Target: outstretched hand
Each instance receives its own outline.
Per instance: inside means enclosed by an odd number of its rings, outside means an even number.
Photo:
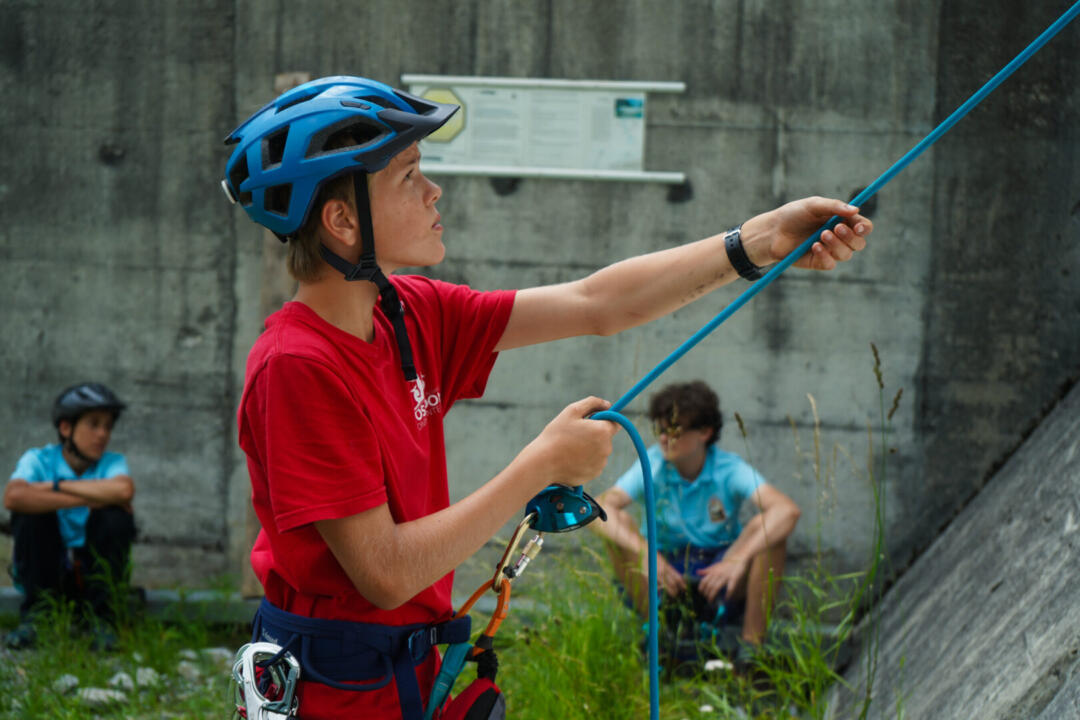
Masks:
[[[742,227],[742,239],[751,261],[760,266],[770,265],[781,260],[794,250],[835,215],[843,219],[833,230],[825,230],[807,253],[794,263],[797,267],[818,270],[833,270],[838,262],[844,262],[866,247],[866,238],[874,228],[870,220],[858,213],[858,209],[840,200],[818,197],[810,197],[790,202],[776,209],[747,220]]]

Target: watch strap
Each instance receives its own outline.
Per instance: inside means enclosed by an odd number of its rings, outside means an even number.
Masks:
[[[731,265],[742,278],[752,282],[764,276],[765,270],[751,262],[741,241],[741,225],[726,232],[724,239],[726,252]]]

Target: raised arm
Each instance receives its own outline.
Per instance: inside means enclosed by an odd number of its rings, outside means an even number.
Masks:
[[[589,397],[567,407],[503,471],[467,497],[437,513],[409,522],[396,524],[386,504],[342,519],[316,521],[316,528],[358,591],[381,609],[394,609],[437,581],[478,550],[537,493],[552,482],[578,486],[599,475],[607,461],[616,425],[587,419],[590,414],[608,408],[610,403]]]
[[[63,480],[59,482],[59,492],[54,491],[52,483],[42,482],[30,483],[23,479],[14,478],[7,483],[4,492],[4,507],[10,511],[31,514],[51,512],[61,509],[86,506],[97,507],[109,505],[125,505],[132,500],[134,493],[134,483],[129,476],[121,475],[101,480]]]
[[[715,235],[683,246],[623,260],[574,282],[518,291],[508,325],[495,349],[504,350],[562,338],[584,335],[610,335],[648,322],[684,306],[738,277],[727,256],[722,235]],[[750,261],[761,267],[781,260],[835,214],[846,219],[832,231],[825,231],[809,253],[794,264],[807,269],[829,270],[866,246],[865,237],[872,231],[872,223],[842,201],[816,197],[795,201],[746,221],[742,226],[742,241]]]

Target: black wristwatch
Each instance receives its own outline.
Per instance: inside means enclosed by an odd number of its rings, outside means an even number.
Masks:
[[[730,262],[740,277],[752,282],[763,277],[767,269],[756,265],[751,262],[743,246],[741,239],[741,225],[727,232],[724,238],[727,255]]]
[[[61,491],[59,486],[60,480],[59,478],[55,479],[54,479],[52,484],[52,488],[54,492],[59,492]]]

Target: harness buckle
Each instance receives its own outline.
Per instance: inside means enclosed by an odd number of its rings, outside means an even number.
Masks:
[[[407,636],[407,651],[414,662],[419,661],[426,653],[434,643],[435,628],[424,628],[416,629]],[[425,636],[425,633],[430,631],[430,637]],[[424,640],[428,641],[425,648]]]

